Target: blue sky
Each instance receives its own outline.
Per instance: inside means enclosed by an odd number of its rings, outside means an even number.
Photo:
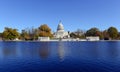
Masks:
[[[89,29],[93,27],[96,27],[100,29],[101,30],[107,29],[108,27],[113,26],[117,28],[120,32],[120,0],[0,0],[0,32],[3,32],[4,28],[5,27],[9,27],[16,28],[20,31],[28,27],[30,28],[32,27],[36,28],[40,26],[42,24],[48,24],[48,26],[53,30],[51,31],[56,31],[56,28],[60,20],[61,20],[65,28],[65,30],[70,31],[74,31],[78,29],[88,30]]]

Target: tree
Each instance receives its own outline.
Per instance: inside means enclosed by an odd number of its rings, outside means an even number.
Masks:
[[[120,33],[118,33],[118,35],[117,39],[120,40]]]
[[[109,36],[113,39],[117,38],[118,34],[118,30],[114,27],[110,27],[109,29],[108,27],[108,32]]]
[[[3,33],[3,39],[6,40],[14,40],[14,39],[19,37],[19,33],[18,33],[17,29],[13,29],[11,28],[5,27],[5,29]]]
[[[80,29],[78,29],[74,32],[70,33],[70,37],[75,38],[83,38],[81,39],[85,38],[85,31]]]
[[[0,33],[0,37],[2,38],[2,33]]]
[[[77,36],[73,31],[71,34],[70,32],[70,37],[74,38],[78,38],[78,34]]]
[[[0,33],[0,40],[2,40],[2,33]]]
[[[44,24],[40,26],[39,29],[39,36],[44,37],[52,37],[53,36],[51,32],[51,29],[46,25],[48,24]]]
[[[22,30],[21,37],[22,41],[23,40],[29,39],[29,34],[26,32],[28,31]]]
[[[33,29],[33,38],[34,40],[38,39],[39,35],[39,30],[37,29]]]
[[[98,28],[92,28],[90,29],[86,32],[86,36],[100,36],[101,33],[100,32]]]
[[[85,34],[85,31],[80,29],[77,29],[75,32],[77,35],[82,36]]]
[[[37,40],[39,35],[38,30],[38,29],[31,27],[33,28],[27,28],[23,30],[22,29],[21,38],[23,40]]]
[[[109,35],[107,30],[104,30],[102,33],[104,40],[109,40]]]

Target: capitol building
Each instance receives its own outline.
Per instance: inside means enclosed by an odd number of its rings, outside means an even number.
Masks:
[[[69,38],[70,36],[69,37],[69,32],[64,30],[64,27],[61,21],[60,22],[58,25],[57,30],[54,34],[54,38]]]
[[[64,30],[64,26],[63,26],[62,22],[60,22],[57,27],[56,33],[55,31],[54,34],[53,32],[54,38],[50,39],[49,37],[38,37],[38,41],[99,41],[99,37],[86,37],[86,39],[84,39],[74,38],[70,37],[70,33],[69,32]]]

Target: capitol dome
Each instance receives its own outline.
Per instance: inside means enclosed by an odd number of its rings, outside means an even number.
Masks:
[[[58,25],[57,30],[58,31],[64,31],[64,27],[61,21]]]
[[[54,37],[57,38],[68,38],[69,36],[68,32],[66,31],[64,31],[64,27],[61,21],[60,21],[57,28],[57,32],[54,33]]]

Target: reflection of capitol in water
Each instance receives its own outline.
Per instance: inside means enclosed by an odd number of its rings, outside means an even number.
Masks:
[[[64,44],[61,42],[59,42],[58,45],[58,55],[61,61],[62,60],[63,60],[65,55],[65,51]]]
[[[119,46],[120,47],[119,43],[110,43],[112,44],[105,42],[104,43],[106,44],[104,44],[100,42],[63,42],[59,41],[61,42],[0,42],[0,59],[9,58],[14,58],[12,59],[17,58],[39,58],[44,59],[53,58],[54,61],[54,58],[59,58],[61,60],[65,60],[67,56],[68,57],[73,57],[71,56],[76,57],[74,56],[81,57],[85,57],[102,58],[107,58],[105,59],[111,58],[116,59],[120,59],[120,50]]]

